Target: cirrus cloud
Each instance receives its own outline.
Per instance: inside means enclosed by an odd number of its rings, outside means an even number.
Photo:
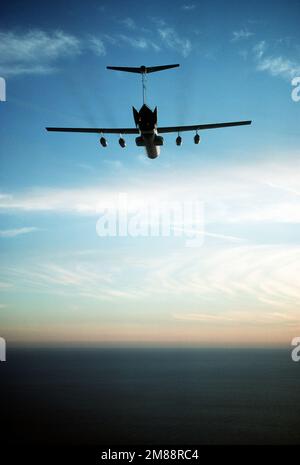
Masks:
[[[74,36],[59,30],[51,32],[46,32],[38,29],[34,29],[26,32],[19,33],[11,31],[5,32],[0,32],[0,70],[2,75],[37,74],[48,74],[56,71],[56,62],[59,58],[73,55],[77,55],[81,53],[81,48],[80,41]]]
[[[258,71],[263,71],[267,72],[273,76],[278,76],[290,80],[294,77],[300,74],[300,62],[296,60],[285,57],[281,55],[272,54],[267,52],[268,48],[266,41],[261,41],[255,45],[253,49],[254,55],[256,62],[256,67]]]
[[[11,238],[26,234],[39,230],[35,227],[23,227],[21,228],[16,228],[12,229],[0,230],[0,238]]]

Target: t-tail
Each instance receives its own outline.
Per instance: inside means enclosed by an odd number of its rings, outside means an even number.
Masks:
[[[146,102],[146,80],[147,74],[151,73],[165,70],[178,67],[181,66],[178,64],[172,64],[168,65],[164,65],[149,67],[147,67],[143,65],[139,67],[127,67],[111,66],[107,66],[107,69],[112,70],[125,72],[136,73],[141,75],[142,80],[143,100],[143,104],[147,103]]]
[[[177,64],[173,64],[169,65],[165,65],[149,67],[144,66],[136,67],[123,67],[107,66],[107,69],[119,71],[135,73],[142,74],[147,74],[160,71],[165,70],[172,68],[178,67],[181,65]]]

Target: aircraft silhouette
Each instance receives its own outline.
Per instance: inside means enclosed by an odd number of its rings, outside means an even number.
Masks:
[[[122,135],[129,134],[137,134],[135,141],[137,146],[143,146],[146,150],[147,156],[152,159],[157,158],[160,152],[160,146],[163,146],[164,140],[160,134],[167,133],[177,133],[176,145],[180,146],[182,142],[181,132],[186,131],[195,131],[194,143],[199,145],[200,139],[198,132],[206,129],[210,129],[246,125],[251,124],[252,120],[231,122],[177,126],[161,127],[157,126],[157,107],[152,111],[145,102],[146,88],[146,75],[152,73],[172,68],[179,67],[179,64],[166,65],[149,67],[144,66],[136,67],[125,67],[107,66],[107,69],[125,72],[138,73],[142,75],[143,97],[143,104],[138,112],[133,106],[133,115],[135,124],[135,128],[84,128],[58,127],[47,127],[46,131],[69,132],[94,133],[101,135],[100,139],[100,143],[103,147],[107,147],[107,141],[102,134],[120,134],[119,143],[122,148],[126,148],[126,142]]]

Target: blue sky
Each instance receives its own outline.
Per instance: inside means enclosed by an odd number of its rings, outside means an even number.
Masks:
[[[300,103],[291,100],[292,78],[300,75],[299,1],[251,2],[154,2],[71,2],[42,5],[27,1],[25,10],[18,1],[2,7],[0,27],[0,75],[6,79],[8,101],[0,103],[1,128],[0,213],[0,313],[1,335],[12,342],[95,343],[105,344],[256,345],[288,344],[299,328],[300,188],[299,135]],[[183,134],[183,147],[175,147],[175,135],[166,135],[160,158],[151,161],[128,135],[126,151],[118,147],[117,136],[108,136],[109,148],[101,149],[96,135],[46,133],[45,126],[133,126],[131,105],[138,107],[142,104],[140,76],[110,72],[105,65],[149,66],[180,62],[180,68],[149,76],[147,102],[152,107],[158,105],[159,125],[191,124],[252,119],[252,127],[203,131],[201,145],[193,145],[193,134]],[[155,198],[157,202],[196,199],[204,204],[203,246],[196,248],[187,248],[183,237],[97,237],[96,224],[103,207],[114,202],[122,191],[134,202]]]

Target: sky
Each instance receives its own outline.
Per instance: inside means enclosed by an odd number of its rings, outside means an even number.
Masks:
[[[300,101],[292,100],[292,79],[300,75],[300,1],[206,2],[191,1],[139,2],[117,1],[59,2],[11,2],[1,6],[0,33],[0,76],[6,80],[6,100],[0,103],[0,334],[10,344],[67,344],[197,346],[289,346],[293,337],[300,334]],[[126,136],[126,150],[118,146],[118,135],[108,136],[108,148],[101,148],[98,135],[46,133],[45,126],[133,127],[132,105],[139,109],[142,103],[141,76],[105,70],[107,66],[150,66],[180,62],[179,68],[149,75],[147,81],[147,103],[152,108],[158,106],[158,125],[196,124],[251,119],[252,126],[201,131],[201,144],[195,146],[192,133],[184,133],[182,147],[175,146],[176,134],[166,134],[160,157],[149,161],[142,148],[135,147],[134,136]],[[141,235],[141,228],[135,228],[136,235],[99,236],[99,222],[108,211],[115,224],[117,215],[124,211],[131,226],[153,206],[185,206],[194,201],[199,207],[196,224],[181,222],[166,213],[170,235]],[[198,240],[198,246],[189,247],[187,235],[191,231]],[[121,195],[127,199],[127,206],[118,204]]]

